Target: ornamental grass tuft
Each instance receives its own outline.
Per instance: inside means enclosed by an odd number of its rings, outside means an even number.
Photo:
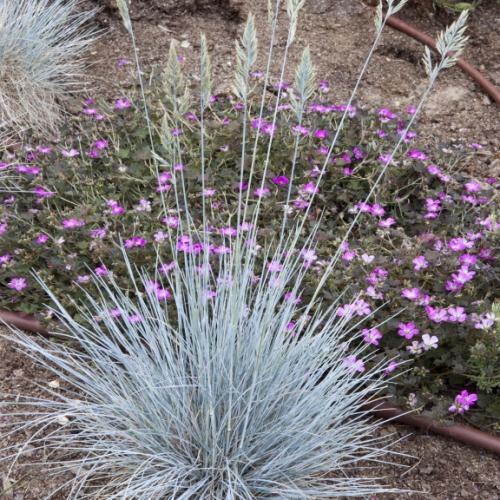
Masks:
[[[82,55],[95,38],[96,30],[86,25],[96,11],[77,12],[76,8],[81,4],[81,0],[0,0],[0,116],[1,132],[19,135],[28,131],[40,133],[54,132],[61,121],[61,107],[56,99],[69,90],[80,88],[83,69]]]

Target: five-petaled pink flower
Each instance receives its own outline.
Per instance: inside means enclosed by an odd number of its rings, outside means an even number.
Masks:
[[[11,279],[10,280],[7,286],[12,289],[16,291],[20,292],[28,287],[27,280],[23,277],[15,277]]]

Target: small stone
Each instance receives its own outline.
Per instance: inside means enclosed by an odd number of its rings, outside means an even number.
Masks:
[[[60,387],[60,382],[57,380],[53,380],[49,382],[48,385],[50,388],[57,389]]]
[[[181,47],[185,49],[189,48],[191,44],[190,43],[188,40],[183,40],[180,44]]]

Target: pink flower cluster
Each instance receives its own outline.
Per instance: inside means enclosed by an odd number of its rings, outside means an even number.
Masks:
[[[473,393],[470,393],[466,390],[462,390],[455,398],[454,402],[449,408],[449,412],[454,413],[462,414],[469,410],[471,406],[475,405],[478,399],[477,394]]]

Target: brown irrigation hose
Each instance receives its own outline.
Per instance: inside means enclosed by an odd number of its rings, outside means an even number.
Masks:
[[[387,402],[379,402],[365,405],[365,409],[372,411],[374,414],[385,419],[393,419],[398,423],[402,423],[416,427],[424,431],[431,432],[450,438],[463,443],[489,451],[496,454],[500,455],[500,437],[494,436],[469,426],[458,424],[446,425],[425,416],[408,413],[394,406]]]
[[[379,401],[365,405],[364,409],[370,411],[376,416],[392,420],[419,428],[425,431],[429,431],[475,447],[481,448],[500,455],[500,438],[467,426],[456,424],[447,426],[429,418],[424,416],[409,414],[387,402],[381,402]],[[6,311],[0,311],[0,322],[2,321],[9,325],[28,332],[37,333],[47,338],[53,336],[42,325],[40,322],[31,316],[25,314]]]
[[[480,71],[463,59],[461,58],[457,60],[457,65],[465,72],[495,101],[497,105],[500,105],[500,90],[491,82],[480,73]],[[398,18],[394,16],[392,16],[387,19],[387,24],[393,28],[408,35],[421,42],[433,49],[436,50],[436,43],[434,39]]]
[[[31,315],[16,312],[6,311],[0,311],[0,323],[5,323],[10,326],[31,333],[36,333],[42,336],[47,338],[52,337],[46,328],[44,328],[42,324]]]

